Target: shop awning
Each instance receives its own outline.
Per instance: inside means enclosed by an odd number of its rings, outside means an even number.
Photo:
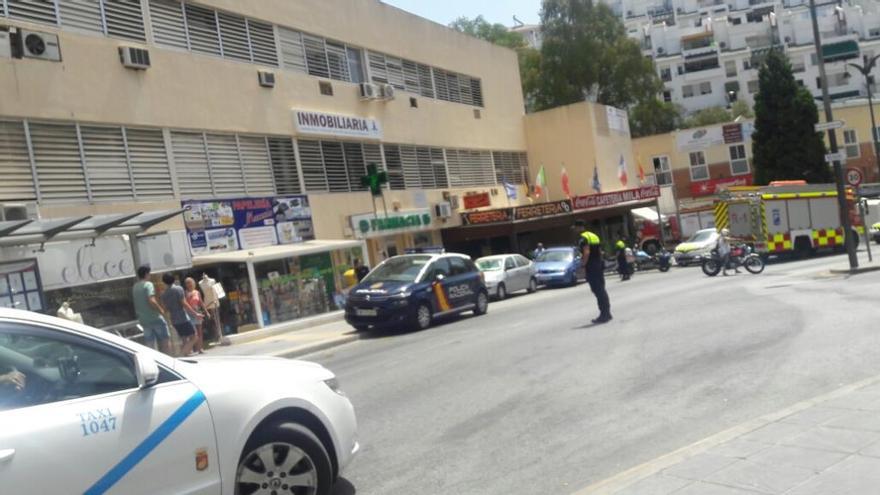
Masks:
[[[822,46],[822,56],[826,62],[849,59],[852,58],[857,58],[859,54],[859,46],[856,40],[846,40],[835,43],[826,44]]]
[[[318,240],[296,244],[272,246],[246,250],[242,250],[198,256],[193,258],[193,267],[225,263],[264,262],[337,250],[354,248],[363,246],[363,241],[357,240]]]
[[[0,222],[0,245],[5,246],[35,244],[39,244],[51,241],[58,241],[82,239],[92,239],[108,235],[135,234],[143,233],[150,228],[183,213],[182,209],[151,212],[138,212],[119,214],[110,214],[52,219],[28,220]]]
[[[634,216],[643,220],[651,221],[656,223],[658,219],[658,214],[656,209],[652,207],[633,208],[631,211]],[[666,221],[667,219],[665,215],[661,215],[662,221]]]

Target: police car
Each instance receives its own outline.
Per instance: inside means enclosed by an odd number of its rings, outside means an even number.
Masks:
[[[488,293],[481,273],[469,257],[458,254],[410,254],[390,258],[379,265],[364,278],[361,283],[352,288],[347,298],[345,316],[347,322],[359,330],[374,328],[401,326],[427,329],[434,319],[441,316],[471,311],[476,315],[484,315],[488,309]]]
[[[280,493],[328,494],[336,478],[358,450],[354,409],[342,393],[333,374],[318,364],[270,358],[207,358],[189,361],[171,358],[119,337],[75,323],[17,310],[0,308],[0,492],[12,494],[217,494],[240,495]]]

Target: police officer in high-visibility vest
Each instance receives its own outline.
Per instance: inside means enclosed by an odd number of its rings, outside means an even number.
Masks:
[[[582,221],[575,221],[575,228],[579,233],[579,248],[583,256],[582,260],[586,269],[586,277],[592,291],[596,298],[600,313],[598,317],[591,321],[595,324],[603,324],[612,320],[609,298],[605,288],[604,265],[601,249],[601,238],[593,232],[586,230],[586,223]]]

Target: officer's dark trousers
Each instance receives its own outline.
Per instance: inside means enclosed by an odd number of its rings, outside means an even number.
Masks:
[[[604,272],[601,267],[595,268],[588,267],[587,272],[587,279],[591,290],[596,298],[600,312],[600,317],[611,317],[609,298],[605,288],[605,283]]]

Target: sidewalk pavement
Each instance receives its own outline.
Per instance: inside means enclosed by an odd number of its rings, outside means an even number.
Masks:
[[[267,336],[256,340],[240,341],[234,341],[230,346],[215,346],[206,352],[204,356],[250,356],[257,355],[290,358],[297,357],[334,347],[358,340],[359,336],[355,330],[343,321],[333,321],[328,323],[318,324],[307,328],[295,329]]]
[[[847,258],[843,257],[841,262],[835,264],[830,273],[837,275],[855,275],[877,271],[880,271],[880,245],[874,244],[871,247],[873,261],[869,261],[868,251],[864,246],[860,246],[857,252],[859,267],[851,271]]]
[[[574,495],[610,494],[623,495],[735,495],[776,494],[795,495],[880,494],[880,375],[735,427],[583,489]]]

